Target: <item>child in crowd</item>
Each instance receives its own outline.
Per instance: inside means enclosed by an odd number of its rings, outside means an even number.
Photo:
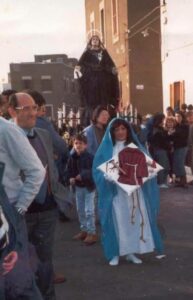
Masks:
[[[73,147],[68,163],[68,168],[67,166],[69,180],[70,184],[75,187],[76,203],[81,232],[73,237],[73,239],[78,240],[83,240],[86,245],[90,245],[94,244],[97,240],[95,222],[95,206],[94,202],[95,194],[95,187],[94,182],[92,176],[92,170],[93,156],[87,152],[87,138],[83,135],[79,134],[74,137],[73,143]]]

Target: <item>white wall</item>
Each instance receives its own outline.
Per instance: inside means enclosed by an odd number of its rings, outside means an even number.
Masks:
[[[166,7],[162,8],[161,15],[162,39],[162,61],[163,83],[163,93],[164,109],[170,105],[169,85],[176,81],[180,81],[185,80],[185,104],[193,104],[193,0],[166,0]]]

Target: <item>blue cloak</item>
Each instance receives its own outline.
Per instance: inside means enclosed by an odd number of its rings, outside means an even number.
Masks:
[[[98,194],[99,218],[100,218],[101,228],[102,229],[101,238],[105,256],[107,260],[111,260],[115,256],[119,256],[118,242],[116,237],[115,230],[112,213],[112,201],[117,192],[116,185],[115,183],[107,181],[104,177],[103,172],[96,168],[106,161],[112,158],[113,154],[113,144],[110,132],[111,127],[113,123],[116,119],[113,119],[109,124],[101,144],[96,152],[93,164],[93,175],[95,182]],[[155,250],[160,254],[164,253],[163,252],[163,245],[160,233],[157,224],[157,218],[159,211],[160,198],[159,191],[156,178],[152,178],[143,184],[142,189],[147,211],[151,228],[155,246]],[[141,150],[146,153],[146,149],[140,144],[133,130],[129,124],[131,130],[132,136],[134,142],[139,148]]]

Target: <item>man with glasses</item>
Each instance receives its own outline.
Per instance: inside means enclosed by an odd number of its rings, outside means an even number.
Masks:
[[[4,277],[0,279],[6,294],[6,299],[10,300],[15,299],[38,300],[42,299],[39,291],[35,283],[34,276],[30,266],[28,252],[28,245],[26,227],[24,217],[25,213],[35,197],[39,190],[42,182],[45,176],[45,171],[40,160],[33,149],[30,145],[25,135],[19,127],[1,117],[0,118],[0,162],[4,163],[5,165],[4,175],[2,179],[2,185],[7,196],[7,200],[15,213],[18,238],[20,245],[20,250],[18,253],[18,261],[14,269]],[[16,94],[18,98],[22,96],[20,94]]]
[[[51,121],[47,118],[46,113],[46,101],[44,97],[40,93],[35,90],[26,90],[26,93],[30,95],[38,106],[36,125],[35,124],[36,127],[44,129],[48,131],[51,137],[53,145],[54,150],[55,162],[58,170],[59,176],[59,181],[64,184],[66,165],[69,157],[69,153],[67,145],[63,138],[60,136],[54,127]],[[67,222],[71,220],[64,214],[65,209],[66,208],[61,205],[59,208],[59,218],[61,222]],[[55,279],[55,283],[60,283],[64,282],[64,277],[56,274]]]
[[[9,103],[9,112],[13,120],[25,133],[28,137],[30,143],[36,152],[46,170],[46,175],[42,184],[39,192],[34,199],[33,203],[30,206],[26,215],[26,220],[27,224],[29,241],[35,246],[39,261],[39,266],[37,274],[37,283],[43,296],[44,300],[55,300],[54,276],[52,260],[53,254],[54,235],[57,216],[57,202],[64,202],[65,193],[65,189],[57,180],[57,172],[53,158],[53,149],[52,140],[49,134],[45,129],[35,128],[37,112],[37,106],[31,96],[23,93],[18,98],[18,94],[11,96]]]

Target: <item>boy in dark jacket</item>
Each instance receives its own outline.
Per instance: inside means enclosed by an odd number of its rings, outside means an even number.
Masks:
[[[95,205],[94,201],[95,195],[95,187],[94,182],[92,176],[92,170],[93,156],[87,152],[87,138],[80,134],[79,134],[74,137],[73,145],[73,149],[70,156],[67,169],[68,173],[69,181],[71,185],[75,186],[76,202],[78,216],[81,230],[78,234],[73,237],[73,239],[78,240],[83,240],[86,245],[91,245],[97,241],[95,222]]]

